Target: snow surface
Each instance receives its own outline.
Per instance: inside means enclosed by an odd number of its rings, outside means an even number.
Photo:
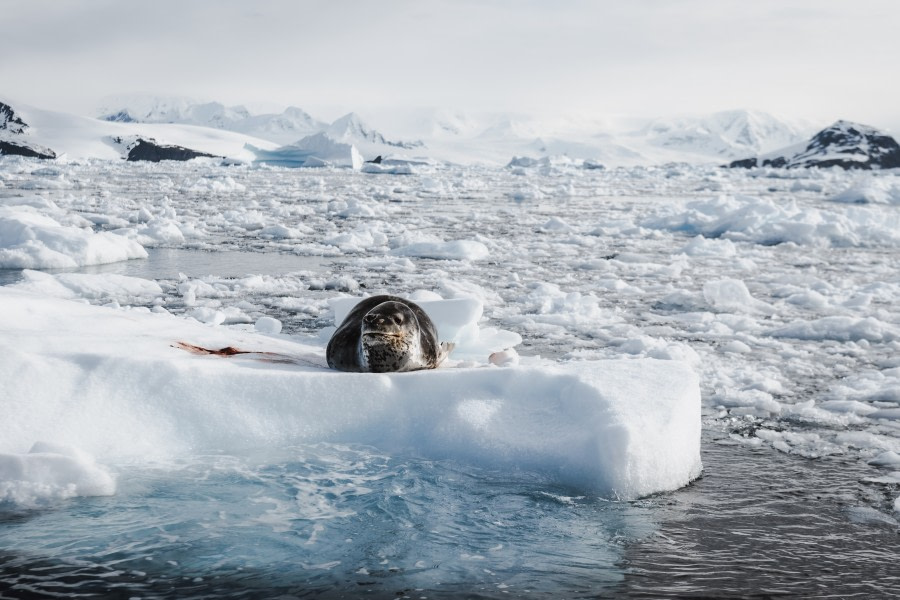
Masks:
[[[700,404],[697,377],[688,367],[672,361],[585,361],[563,364],[536,361],[519,367],[459,367],[400,374],[348,374],[325,369],[322,348],[252,333],[216,329],[169,315],[91,306],[4,288],[0,290],[0,351],[6,357],[0,369],[6,397],[0,443],[0,476],[8,499],[37,496],[44,485],[48,494],[109,494],[112,484],[82,454],[68,462],[56,456],[15,455],[43,438],[75,447],[108,463],[215,450],[236,451],[302,442],[352,442],[425,456],[542,472],[563,483],[629,498],[680,487],[699,475]],[[299,357],[300,364],[285,365],[255,358],[196,356],[173,346],[179,340],[217,348],[226,345]],[[433,311],[442,330],[445,322],[480,314],[471,303],[457,303]]]

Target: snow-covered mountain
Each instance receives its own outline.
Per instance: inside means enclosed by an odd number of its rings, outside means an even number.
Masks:
[[[529,155],[536,158],[559,155],[575,159],[592,159],[615,165],[648,164],[677,161],[694,162],[719,162],[767,152],[804,140],[815,130],[808,125],[782,119],[760,111],[734,110],[699,116],[661,119],[607,118],[545,118],[513,113],[479,113],[442,109],[382,111],[378,119],[380,123],[390,123],[394,135],[389,137],[364,122],[360,115],[350,112],[330,124],[315,118],[299,108],[291,107],[280,113],[252,114],[243,106],[228,107],[216,102],[200,103],[188,98],[159,96],[132,96],[110,99],[104,106],[101,117],[109,120],[191,124],[245,133],[296,149],[309,146],[304,140],[322,132],[331,143],[353,146],[368,160],[378,155],[397,156],[404,159],[425,157],[456,162],[483,162],[504,164],[514,155]],[[321,147],[321,141],[316,137],[314,146]]]
[[[28,126],[19,116],[12,107],[4,103],[0,102],[0,132],[11,135],[20,135],[24,133]]]
[[[325,133],[332,142],[354,145],[365,151],[380,153],[387,149],[411,149],[423,147],[423,143],[419,141],[410,142],[389,140],[381,133],[365,124],[358,114],[350,113],[330,123],[316,119],[302,109],[292,106],[279,113],[252,114],[245,106],[226,106],[217,102],[198,103],[188,98],[127,96],[107,100],[99,111],[99,118],[107,121],[153,123],[179,123],[226,130],[254,136],[284,145],[295,145],[299,140],[321,133]]]
[[[25,134],[30,127],[8,103],[0,102],[0,154],[24,156],[33,158],[48,159],[56,158],[56,153],[51,149],[40,145],[29,139],[30,135]]]
[[[791,145],[776,151],[753,158],[734,161],[728,166],[749,168],[760,166],[767,166],[788,168],[831,167],[836,166],[846,169],[875,169],[900,168],[900,146],[894,138],[872,127],[843,120],[838,121],[814,135],[806,142]]]
[[[328,128],[328,123],[317,120],[298,107],[289,107],[280,113],[253,114],[244,106],[227,106],[218,102],[198,102],[186,97],[150,96],[133,95],[108,98],[96,112],[101,121],[187,124],[226,130],[253,136],[281,144],[285,144]]]
[[[44,155],[39,158],[53,158],[57,156],[74,159],[100,158],[113,160],[127,158],[131,149],[115,140],[143,140],[143,149],[150,148],[150,144],[155,145],[154,156],[161,156],[162,151],[171,151],[174,156],[208,155],[246,161],[254,160],[254,155],[245,148],[249,144],[266,149],[276,147],[272,142],[229,131],[191,125],[142,123],[124,121],[107,121],[60,112],[44,110],[8,100],[0,100],[0,121],[4,125],[0,129],[0,139],[5,143],[0,153],[36,156],[26,151],[16,151],[24,147]]]
[[[599,119],[595,117],[542,118],[516,114],[474,114],[436,110],[430,115],[418,115],[405,135],[423,138],[429,150],[457,156],[476,156],[489,162],[506,161],[512,155],[526,155],[536,158],[551,156],[566,156],[573,159],[592,159],[615,165],[653,164],[668,162],[712,163],[767,151],[804,140],[814,129],[809,125],[775,117],[759,111],[733,110],[705,116],[647,120],[622,116]]]
[[[752,154],[761,154],[802,141],[810,134],[809,127],[787,121],[759,111],[733,110],[720,112],[704,117],[653,120],[641,133],[651,145],[680,152],[720,158],[735,158]]]
[[[359,115],[351,112],[334,121],[324,132],[331,138],[337,141],[348,143],[372,145],[408,149],[420,148],[425,145],[420,141],[408,142],[387,140],[382,134],[364,124]]]
[[[50,157],[61,154],[74,158],[123,158],[122,144],[111,143],[110,139],[147,140],[162,149],[178,147],[202,154],[295,165],[358,165],[382,155],[387,164],[441,161],[506,165],[512,157],[558,158],[614,167],[679,162],[720,164],[731,161],[732,166],[773,165],[794,167],[839,165],[848,168],[897,167],[900,155],[895,140],[872,128],[841,121],[808,138],[815,129],[804,123],[782,119],[759,111],[733,110],[705,116],[647,120],[630,117],[541,117],[509,113],[472,113],[439,109],[376,111],[378,123],[387,123],[394,135],[386,136],[353,111],[328,124],[293,106],[280,113],[253,114],[243,106],[228,106],[215,102],[202,103],[179,97],[138,97],[107,104],[102,119],[93,119],[0,102],[0,152]],[[750,155],[759,158],[735,160]]]

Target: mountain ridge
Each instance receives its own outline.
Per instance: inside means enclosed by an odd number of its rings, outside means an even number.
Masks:
[[[734,168],[772,167],[781,168],[818,168],[839,167],[845,169],[861,169],[866,170],[900,168],[900,146],[894,138],[873,127],[845,120],[839,120],[816,133],[805,143],[795,144],[764,155],[734,161],[727,166]]]

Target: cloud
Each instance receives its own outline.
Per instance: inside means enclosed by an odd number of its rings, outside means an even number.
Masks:
[[[368,106],[430,106],[551,112],[568,110],[657,114],[749,107],[794,114],[812,111],[868,120],[897,114],[891,104],[898,94],[890,74],[900,46],[891,24],[900,21],[900,5],[888,0],[793,2],[724,3],[708,0],[622,2],[567,0],[551,3],[532,1],[484,1],[314,2],[205,0],[126,3],[103,0],[73,3],[30,0],[7,3],[5,22],[14,23],[0,39],[0,74],[8,94],[46,107],[82,106],[107,94],[135,91],[181,94],[227,102],[276,102],[303,106],[341,105],[358,109]]]

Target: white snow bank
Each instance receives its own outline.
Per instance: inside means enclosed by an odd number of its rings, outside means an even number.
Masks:
[[[700,399],[698,379],[688,366],[674,361],[640,360],[590,361],[560,364],[540,360],[513,367],[448,368],[399,374],[349,374],[310,365],[324,362],[323,348],[257,334],[212,327],[167,315],[103,308],[0,288],[0,381],[4,382],[4,417],[0,422],[0,452],[19,453],[37,440],[50,438],[94,454],[104,464],[208,451],[227,451],[323,441],[367,444],[390,451],[471,462],[484,467],[535,471],[562,483],[632,498],[682,486],[700,474]],[[279,364],[248,356],[226,358],[193,355],[171,345],[178,340],[214,347],[229,345],[301,356],[298,364]]]
[[[834,210],[819,209],[808,206],[801,206],[792,200],[776,202],[770,199],[744,196],[723,196],[713,199],[689,202],[684,205],[663,209],[659,214],[644,221],[642,225],[649,228],[685,232],[710,238],[720,238],[769,245],[791,242],[801,245],[818,246],[849,246],[900,245],[900,215],[879,206],[862,206],[842,207],[834,204]]]
[[[12,199],[5,199],[6,203],[0,205],[0,268],[22,268],[37,269],[66,268],[115,262],[136,258],[147,258],[147,253],[140,244],[123,236],[107,232],[95,232],[88,228],[62,224],[55,218],[43,213],[50,210],[46,207],[37,208],[23,204],[11,204]]]
[[[74,448],[41,442],[36,442],[26,454],[10,454],[0,453],[0,503],[11,503],[24,507],[36,507],[50,501],[80,496],[107,496],[115,493],[115,481],[105,469],[97,465],[92,457]]]

